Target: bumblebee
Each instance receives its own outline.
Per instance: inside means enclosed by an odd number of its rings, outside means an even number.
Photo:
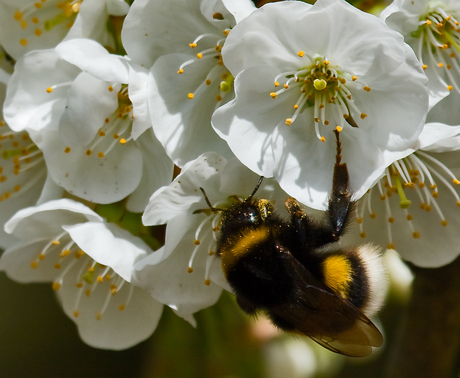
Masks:
[[[290,216],[290,220],[284,220],[275,212],[274,205],[268,199],[257,199],[253,197],[262,183],[262,176],[251,196],[225,209],[213,208],[203,189],[201,189],[211,210],[222,212],[220,230],[216,253],[219,257],[225,277],[236,295],[237,302],[243,311],[251,315],[264,312],[275,326],[285,331],[308,336],[316,342],[333,352],[356,357],[365,356],[371,353],[373,347],[381,346],[383,339],[381,333],[367,317],[377,310],[383,300],[383,291],[381,287],[385,280],[379,251],[369,244],[355,248],[340,248],[334,245],[343,234],[352,217],[354,203],[349,192],[349,177],[346,163],[341,163],[341,144],[336,131],[337,147],[336,162],[334,167],[332,188],[325,220],[319,221],[307,215],[295,199],[289,197],[284,203]]]

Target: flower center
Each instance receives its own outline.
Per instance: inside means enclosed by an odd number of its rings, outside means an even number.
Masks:
[[[353,101],[352,90],[357,90],[361,88],[369,93],[371,88],[361,81],[352,73],[332,64],[325,58],[320,56],[310,57],[303,51],[299,51],[297,55],[308,59],[309,63],[300,70],[284,72],[275,77],[274,84],[276,88],[282,85],[281,89],[270,93],[271,98],[275,99],[282,94],[289,92],[297,99],[293,105],[294,113],[284,121],[289,127],[306,108],[313,107],[313,119],[317,138],[324,142],[325,138],[321,134],[319,127],[320,122],[326,127],[333,122],[337,131],[342,131],[345,121],[354,127],[359,127],[353,117],[364,119],[367,115],[359,110]]]
[[[44,271],[54,268],[57,272],[57,276],[52,283],[53,290],[58,291],[65,285],[70,288],[73,288],[73,295],[75,299],[74,309],[73,313],[75,317],[79,317],[81,311],[86,311],[94,307],[94,302],[89,303],[91,297],[96,296],[98,300],[96,301],[97,309],[94,315],[98,321],[101,319],[110,302],[117,293],[117,307],[120,312],[129,304],[132,295],[133,285],[124,285],[126,281],[117,274],[109,267],[99,264],[87,255],[76,245],[67,232],[63,232],[48,241],[44,247],[30,265],[32,269],[40,269],[41,266]]]
[[[414,38],[419,38],[419,43],[417,51],[418,58],[422,64],[425,71],[429,65],[435,67],[434,72],[438,81],[451,92],[454,87],[457,92],[460,92],[460,79],[457,77],[460,73],[460,67],[458,63],[458,55],[460,52],[460,44],[459,23],[455,16],[455,12],[451,12],[443,8],[443,4],[434,1],[430,1],[426,15],[422,16],[419,23],[419,28],[410,34]],[[444,73],[444,78],[440,75],[439,70]]]
[[[33,187],[37,186],[39,181],[43,180],[46,174],[46,167],[43,154],[31,140],[27,132],[18,132],[6,131],[0,134],[0,150],[2,159],[0,159],[0,202],[6,200],[14,198],[26,192]],[[0,122],[0,128],[7,128],[4,122]]]
[[[437,200],[440,194],[439,185],[443,188],[443,196],[452,196],[452,205],[460,207],[460,197],[455,186],[460,185],[459,181],[449,168],[432,156],[422,151],[418,151],[411,155],[394,163],[386,169],[386,174],[368,194],[362,205],[357,218],[359,225],[361,238],[365,238],[366,234],[364,230],[364,214],[367,210],[372,221],[383,216],[386,220],[388,237],[387,249],[395,249],[392,234],[392,224],[399,228],[404,226],[395,221],[396,215],[391,212],[390,201],[399,201],[399,207],[407,221],[406,225],[410,230],[411,235],[415,240],[421,237],[420,231],[415,229],[412,223],[414,216],[409,211],[413,203],[417,203],[421,209],[438,219],[443,228],[447,226],[448,222]],[[378,214],[372,210],[373,192],[377,190],[381,201],[385,202],[385,214]],[[426,218],[428,214],[421,215]]]
[[[121,89],[118,93],[118,107],[116,111],[106,118],[103,126],[99,129],[98,133],[87,147],[86,156],[93,156],[93,151],[97,148],[99,150],[96,155],[99,158],[103,158],[116,147],[121,145],[122,146],[132,140],[131,131],[132,131],[133,111],[132,103],[128,96],[128,86],[123,84]],[[66,153],[71,153],[71,147],[66,147],[64,151]],[[108,90],[113,92],[113,87],[109,85]]]
[[[14,13],[14,20],[20,24],[21,28],[27,32],[30,28],[30,33],[26,33],[31,36],[41,37],[43,30],[49,31],[58,25],[66,23],[65,27],[70,29],[73,25],[75,19],[79,11],[82,0],[66,1],[62,2],[54,0],[40,0],[33,3],[31,2],[19,10]],[[19,42],[22,46],[26,46],[29,43],[28,38],[20,38]],[[43,21],[41,19],[42,15],[47,18]]]
[[[186,61],[181,64],[177,73],[183,74],[186,67],[194,64],[198,64],[209,61],[214,61],[217,63],[210,68],[206,68],[205,80],[194,91],[187,93],[187,97],[190,101],[200,95],[209,88],[217,89],[218,93],[215,98],[217,103],[220,103],[228,92],[232,90],[233,77],[225,67],[222,59],[221,50],[230,31],[231,30],[227,28],[222,31],[224,37],[217,33],[205,33],[200,35],[191,43],[189,43],[190,48],[200,50],[196,54],[195,58]],[[216,19],[222,19],[223,16],[219,13],[212,15]],[[203,49],[199,49],[201,45],[205,45]],[[218,85],[213,85],[215,83]]]

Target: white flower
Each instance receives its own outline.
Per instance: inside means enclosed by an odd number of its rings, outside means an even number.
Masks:
[[[28,133],[24,131],[20,132],[15,132],[11,130],[3,119],[3,112],[0,107],[0,247],[5,248],[18,240],[10,235],[4,232],[3,225],[9,219],[20,209],[37,204],[37,201],[46,198],[60,197],[61,192],[53,193],[52,189],[53,183],[49,178],[46,186],[47,170],[42,152],[38,148],[31,140]],[[9,73],[0,68],[0,104],[3,104],[6,93],[6,86],[10,77]],[[12,71],[3,58],[2,64],[8,71]]]
[[[285,191],[311,208],[324,209],[331,184],[336,152],[334,130],[341,131],[343,161],[347,163],[350,175],[351,189],[357,199],[362,196],[383,171],[384,167],[403,155],[403,151],[413,145],[422,129],[428,106],[427,80],[414,54],[399,35],[374,16],[362,12],[341,0],[319,0],[313,6],[300,2],[283,2],[267,4],[236,25],[228,37],[222,53],[225,64],[235,78],[235,99],[216,110],[211,121],[221,137],[225,139],[236,156],[253,171],[267,177],[274,176]]]
[[[460,30],[459,26],[460,16],[460,2],[451,0],[396,0],[382,12],[381,16],[390,27],[400,32],[404,37],[406,42],[412,46],[429,79],[430,95],[430,107],[434,106],[439,100],[446,96],[453,90],[460,92]]]
[[[460,126],[448,126],[437,123],[428,123],[419,138],[419,149],[405,158],[395,162],[385,170],[385,175],[360,202],[356,219],[359,226],[349,233],[356,241],[360,238],[378,243],[390,249],[395,249],[406,260],[423,267],[438,267],[450,263],[460,254],[458,232],[460,225],[460,199],[459,182],[460,166],[459,162],[460,152]]]
[[[85,1],[81,0],[73,1],[49,0],[0,0],[0,42],[8,53],[16,59],[33,50],[53,48],[65,38],[92,38],[105,45],[114,46],[113,37],[108,33],[106,25],[110,15],[123,16],[128,12],[129,6],[124,0],[95,0]]]
[[[51,175],[56,183],[75,195],[90,201],[100,203],[116,202],[135,192],[135,197],[128,202],[129,210],[143,212],[151,194],[159,187],[169,182],[172,176],[173,165],[160,144],[152,134],[146,100],[139,100],[142,89],[133,78],[137,101],[134,105],[130,98],[131,87],[127,85],[132,76],[140,81],[141,74],[133,72],[125,58],[110,54],[95,41],[75,39],[60,44],[55,50],[44,50],[30,53],[18,61],[16,69],[9,85],[5,108],[5,118],[14,130],[28,129],[36,143],[43,152]],[[140,109],[138,117],[137,103]]]
[[[192,322],[191,314],[216,302],[223,288],[230,290],[223,274],[219,259],[214,253],[216,249],[215,240],[221,214],[211,212],[200,189],[204,188],[208,198],[215,207],[223,208],[236,200],[234,196],[244,199],[251,194],[258,181],[258,176],[250,171],[234,158],[228,161],[216,153],[209,152],[204,154],[184,167],[182,171],[171,184],[158,190],[152,197],[143,217],[144,224],[149,225],[167,224],[165,246],[138,263],[136,267],[139,271],[137,275],[138,284],[151,293],[154,298],[172,307],[181,316]],[[287,196],[272,180],[267,179],[257,193],[257,196],[272,200],[279,199],[283,203]]]
[[[132,60],[142,66],[150,69],[149,82],[149,102],[153,128],[158,138],[175,164],[181,167],[189,161],[193,160],[206,151],[213,150],[228,158],[232,155],[226,143],[216,135],[210,124],[212,114],[216,108],[233,98],[232,77],[223,64],[220,52],[230,30],[238,21],[255,9],[249,0],[228,1],[216,0],[181,0],[157,1],[135,0],[125,20],[122,33],[124,47]]]
[[[103,222],[102,218],[84,205],[66,199],[62,199],[19,211],[6,225],[5,229],[21,240],[5,251],[0,260],[0,269],[4,270],[10,278],[20,282],[51,282],[66,314],[76,323],[81,337],[88,344],[94,347],[117,350],[127,348],[144,340],[154,331],[161,315],[163,306],[141,289],[133,285],[133,266],[137,260],[152,252],[148,246],[128,232],[113,224]]]

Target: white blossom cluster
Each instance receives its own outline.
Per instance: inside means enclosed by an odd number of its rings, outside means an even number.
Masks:
[[[256,195],[282,204],[289,195],[315,210],[326,209],[337,151],[334,132],[340,132],[343,161],[347,163],[354,200],[359,200],[348,243],[373,242],[398,251],[403,258],[423,267],[439,267],[458,257],[460,138],[460,4],[457,0],[395,0],[379,18],[355,8],[343,0],[318,0],[313,6],[300,1],[283,1],[256,8],[250,0],[23,0],[0,0],[0,99],[3,104],[0,127],[0,247],[5,250],[0,260],[0,269],[18,282],[50,282],[66,314],[76,322],[82,339],[91,346],[109,349],[125,349],[147,338],[156,329],[164,304],[194,325],[193,313],[216,303],[223,289],[230,290],[214,252],[221,214],[211,211],[199,187],[203,187],[213,206],[220,209],[252,192],[260,175],[267,178]],[[167,224],[164,246],[157,249],[152,241],[151,226]],[[182,171],[173,177],[174,165]]]

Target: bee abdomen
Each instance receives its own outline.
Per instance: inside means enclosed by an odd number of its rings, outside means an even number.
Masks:
[[[369,316],[375,313],[380,307],[384,300],[386,281],[385,274],[379,249],[369,244],[354,248],[336,252],[325,256],[321,263],[322,274],[324,283],[342,297]]]

